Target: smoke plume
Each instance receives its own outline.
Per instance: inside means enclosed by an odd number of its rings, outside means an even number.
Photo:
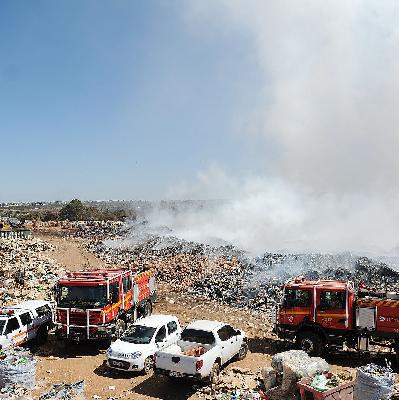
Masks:
[[[200,172],[195,183],[171,188],[169,198],[226,198],[230,200],[212,208],[174,214],[157,213],[152,216],[153,223],[167,223],[176,234],[187,239],[228,241],[253,252],[281,249],[293,251],[352,251],[382,253],[395,251],[398,245],[399,199],[399,133],[399,24],[399,4],[395,1],[363,1],[312,0],[297,2],[285,0],[273,1],[264,0],[247,2],[235,0],[199,1],[187,3],[184,13],[189,29],[209,35],[245,35],[251,44],[248,51],[254,53],[261,72],[260,102],[251,113],[241,116],[242,126],[237,127],[250,142],[255,134],[264,138],[265,154],[273,153],[267,166],[267,173],[260,170],[257,176],[242,180],[229,176],[220,167]]]

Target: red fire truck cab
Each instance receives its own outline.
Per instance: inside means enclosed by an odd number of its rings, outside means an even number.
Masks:
[[[75,341],[118,338],[124,331],[128,323],[134,321],[140,316],[146,316],[152,313],[152,305],[156,298],[155,278],[152,271],[138,273],[129,269],[109,269],[101,270],[71,272],[58,281],[56,287],[56,318],[57,333],[60,338],[70,339]]]
[[[399,295],[394,293],[379,292],[360,287],[356,292],[352,282],[347,281],[321,280],[313,281],[297,278],[287,282],[283,288],[283,297],[276,314],[275,333],[282,339],[294,341],[298,348],[302,349],[312,355],[320,355],[327,346],[341,347],[345,345],[360,350],[368,350],[370,344],[389,347],[397,350],[399,342]]]

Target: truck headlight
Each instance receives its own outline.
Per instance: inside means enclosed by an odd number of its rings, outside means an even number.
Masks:
[[[129,357],[130,359],[134,359],[138,358],[142,356],[142,353],[140,352],[135,352],[130,354],[129,353]]]
[[[106,352],[106,353],[108,356],[112,356],[113,352],[111,348],[108,348]]]

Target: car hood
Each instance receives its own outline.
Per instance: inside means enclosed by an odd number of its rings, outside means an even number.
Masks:
[[[140,352],[142,353],[157,349],[155,345],[156,344],[149,343],[151,344],[136,344],[123,341],[119,339],[113,343],[110,348],[113,351],[121,353],[129,353]]]

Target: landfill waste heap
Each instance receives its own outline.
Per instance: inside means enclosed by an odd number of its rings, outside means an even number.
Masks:
[[[133,226],[125,227],[111,240],[91,240],[86,248],[107,263],[136,268],[140,271],[150,269],[157,271],[157,281],[170,286],[171,291],[184,291],[196,296],[201,296],[236,307],[263,313],[271,313],[275,303],[280,298],[282,285],[288,279],[301,274],[307,279],[330,279],[355,281],[355,285],[361,282],[370,287],[377,287],[383,290],[392,291],[399,290],[399,273],[386,264],[368,258],[347,253],[335,255],[323,254],[295,254],[265,253],[257,257],[251,257],[246,252],[231,245],[214,246],[182,240],[171,236],[167,231],[163,234],[143,233],[142,227]]]
[[[65,273],[64,268],[42,253],[55,249],[52,245],[37,238],[24,239],[20,238],[16,239],[0,239],[0,304],[3,306],[13,305],[21,300],[38,299],[51,300],[52,289],[58,277]]]

